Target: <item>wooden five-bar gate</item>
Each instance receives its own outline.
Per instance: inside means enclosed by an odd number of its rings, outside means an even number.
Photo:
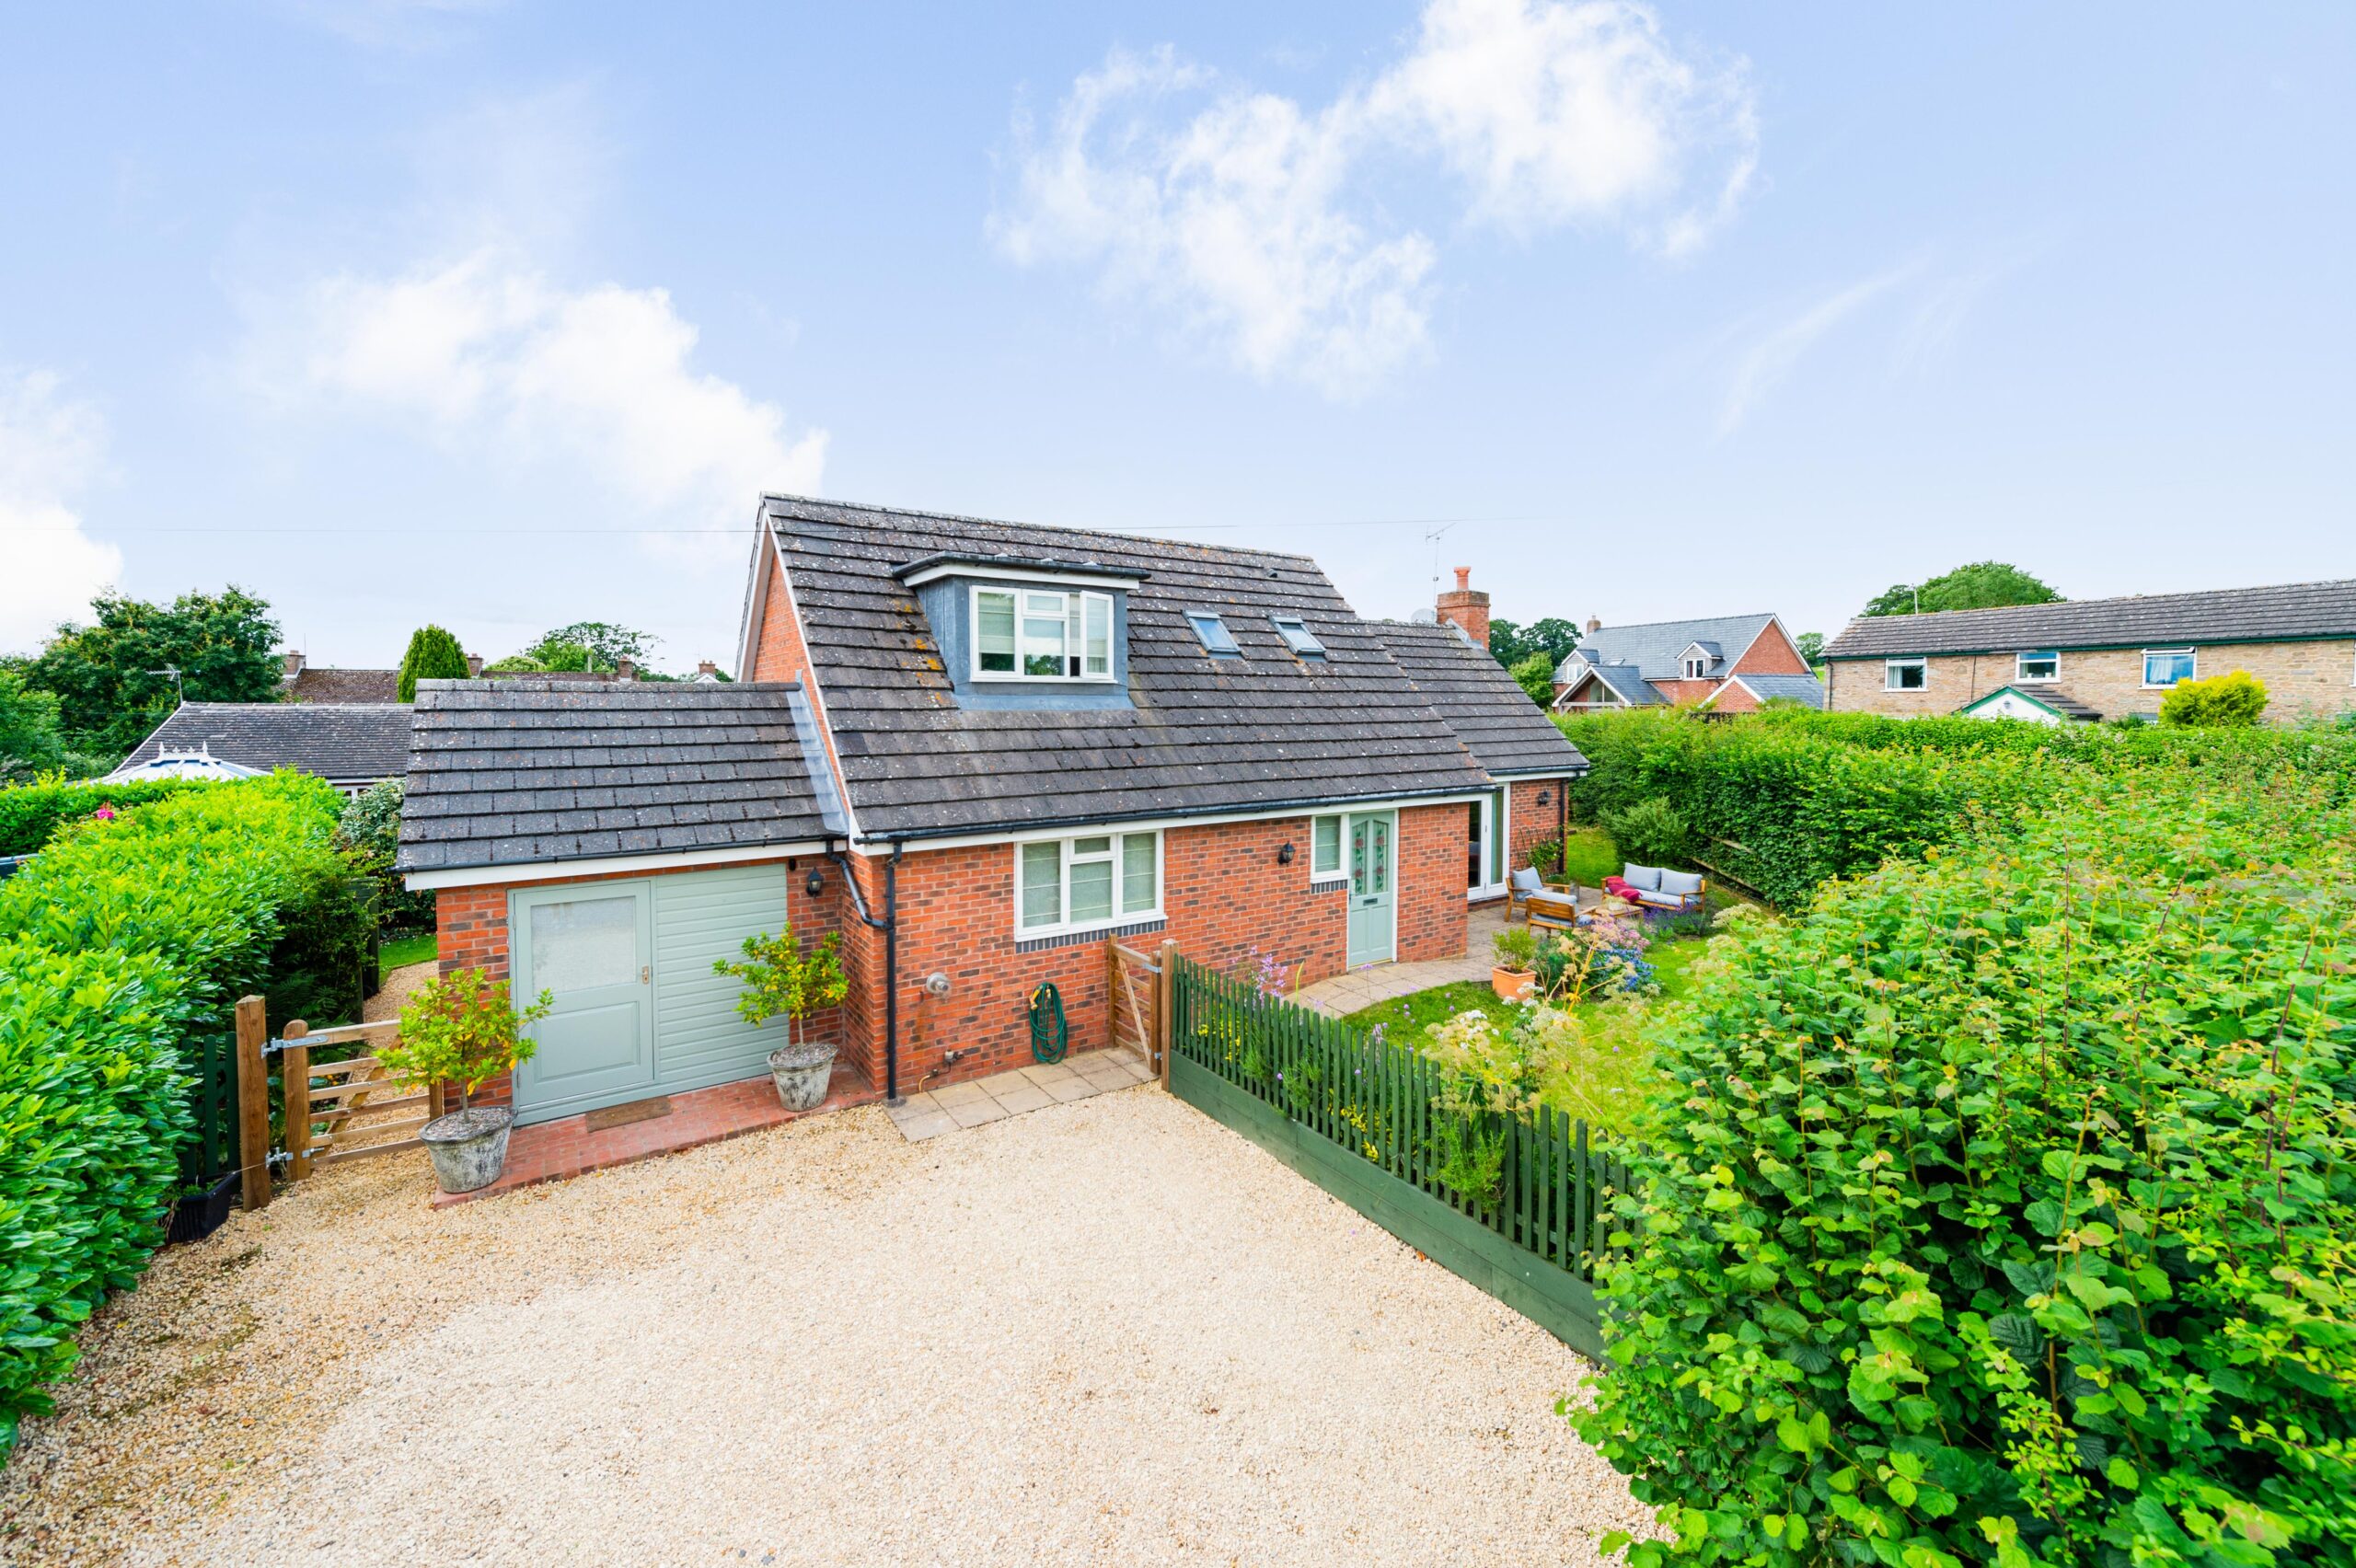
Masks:
[[[418,1133],[443,1110],[443,1087],[406,1091],[392,1083],[375,1051],[398,1037],[398,1020],[388,1020],[311,1031],[302,1020],[290,1020],[277,1038],[271,1039],[262,997],[248,996],[237,1004],[235,1085],[241,1203],[248,1210],[265,1207],[271,1199],[274,1168],[299,1181],[316,1167],[422,1147]],[[271,1064],[278,1063],[279,1101],[278,1136],[273,1136]],[[341,1055],[358,1045],[371,1048],[358,1055]],[[339,1053],[334,1058],[313,1059],[322,1050]]]
[[[1156,1075],[1166,1077],[1165,1043],[1170,1034],[1170,1009],[1173,999],[1169,976],[1177,959],[1177,943],[1165,940],[1156,953],[1147,953],[1108,938],[1106,943],[1108,1002],[1111,1015],[1108,1034],[1111,1045],[1137,1049]]]

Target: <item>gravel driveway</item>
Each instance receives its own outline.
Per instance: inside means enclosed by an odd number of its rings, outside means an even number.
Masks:
[[[912,1147],[873,1107],[479,1204],[430,1212],[423,1162],[410,1155],[319,1175],[267,1211],[163,1257],[140,1289],[106,1310],[56,1419],[32,1423],[0,1489],[0,1558],[20,1562],[518,1563],[1590,1562],[1601,1530],[1641,1526],[1645,1511],[1552,1412],[1587,1366],[1550,1336],[1415,1254],[1207,1119],[1149,1087],[1045,1110]]]

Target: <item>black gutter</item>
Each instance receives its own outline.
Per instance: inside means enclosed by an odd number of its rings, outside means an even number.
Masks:
[[[867,908],[855,874],[844,851],[830,841],[826,852],[843,874],[858,918],[868,928],[884,932],[887,978],[885,1060],[886,1078],[886,1104],[895,1107],[904,1103],[897,1088],[897,1034],[896,870],[905,853],[905,842],[894,839],[894,852],[886,863],[885,914],[879,919]]]

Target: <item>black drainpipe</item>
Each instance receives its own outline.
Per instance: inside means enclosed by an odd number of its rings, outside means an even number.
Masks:
[[[870,928],[884,932],[887,974],[885,1062],[886,1073],[886,1104],[896,1107],[903,1102],[897,1088],[897,1034],[896,870],[905,853],[905,840],[894,840],[893,855],[886,862],[885,910],[881,919],[870,914],[845,851],[830,843],[827,852],[843,874],[858,918]]]

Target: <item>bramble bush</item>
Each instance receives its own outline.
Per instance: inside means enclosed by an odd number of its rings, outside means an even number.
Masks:
[[[279,1020],[301,1012],[327,1023],[355,1011],[366,909],[352,898],[352,868],[333,837],[341,801],[324,781],[283,773],[262,780],[203,784],[107,820],[66,825],[26,869],[0,885],[0,1455],[7,1450],[20,1415],[48,1408],[41,1387],[67,1374],[76,1354],[68,1335],[109,1291],[130,1284],[161,1239],[166,1210],[179,1185],[179,1147],[191,1130],[186,1064],[197,1036],[221,1032],[239,994],[263,993]]]
[[[1573,1422],[1659,1511],[1661,1539],[1606,1542],[1634,1563],[1997,1565],[2013,1568],[2356,1562],[2356,811],[2312,778],[2205,789],[2199,766],[2074,776],[2027,827],[1827,887],[1801,919],[1747,923],[1728,939],[1729,962],[1650,1038],[1661,1082],[1604,1293],[1613,1321],[1613,1367]]]
[[[119,811],[160,800],[201,785],[202,780],[163,779],[111,784],[68,782],[54,777],[22,785],[0,789],[0,856],[19,856],[39,852],[63,825],[89,818],[101,808],[110,806]]]

